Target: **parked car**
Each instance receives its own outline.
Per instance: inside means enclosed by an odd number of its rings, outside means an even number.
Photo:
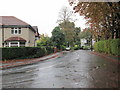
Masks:
[[[70,49],[70,47],[67,47],[66,50],[69,51]]]

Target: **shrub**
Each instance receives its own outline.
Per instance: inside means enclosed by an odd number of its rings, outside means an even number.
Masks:
[[[120,55],[120,39],[114,39],[110,40],[103,40],[95,43],[94,46],[94,50],[99,52],[108,53],[106,54]]]
[[[44,48],[46,47],[9,47],[11,48],[0,48],[1,49],[2,49],[2,60],[18,59],[32,58],[36,58],[41,57],[48,54],[53,53],[53,48],[49,47]]]
[[[82,49],[86,50],[89,50],[90,48],[91,47],[86,45],[82,47],[84,48]]]
[[[115,55],[119,55],[120,57],[120,39],[115,39],[117,40],[111,40],[110,44],[111,48],[111,54]]]
[[[66,49],[66,46],[65,45],[61,45],[61,49],[64,50]]]
[[[98,48],[99,50],[98,46],[98,42],[94,43],[94,47],[93,45],[95,51],[99,52],[97,51],[99,51]]]
[[[47,55],[53,53],[54,51],[54,47],[50,46],[46,46],[45,48],[47,53],[46,52]]]
[[[78,50],[79,48],[78,44],[77,46],[76,44],[73,48],[74,50]]]

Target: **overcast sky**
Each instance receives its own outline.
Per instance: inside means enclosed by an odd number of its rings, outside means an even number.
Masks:
[[[71,8],[71,9],[73,8],[69,6],[68,0],[0,0],[0,16],[14,16],[28,23],[33,26],[38,26],[39,30],[39,32],[40,34],[45,33],[43,34],[47,33],[50,37],[51,35],[51,33],[55,26],[57,26],[57,23],[56,22],[58,18],[60,10],[61,10],[61,8],[66,6]],[[85,25],[85,21],[82,16],[81,18],[78,13],[77,15],[76,13],[77,17],[76,18],[78,19],[75,24],[76,24],[77,27],[81,27],[83,30],[86,26]]]

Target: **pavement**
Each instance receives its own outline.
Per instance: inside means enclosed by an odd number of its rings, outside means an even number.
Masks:
[[[107,60],[111,61],[112,62],[119,63],[120,65],[120,56],[111,55],[109,54],[101,53],[93,51],[91,51],[91,54],[93,54],[101,57],[106,59]]]
[[[0,64],[0,69],[5,69],[15,67],[26,65],[37,63],[41,61],[42,61],[54,58],[59,57],[65,52],[56,52],[58,53],[54,53],[43,57],[31,59],[23,59],[15,60],[11,60],[1,61]]]

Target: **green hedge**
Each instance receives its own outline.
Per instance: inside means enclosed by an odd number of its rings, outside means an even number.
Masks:
[[[46,49],[46,53],[47,55],[53,53],[54,51],[54,47],[50,46],[45,46],[47,47],[43,47]]]
[[[48,54],[53,53],[53,49],[49,47],[45,48],[46,47],[10,47],[12,48],[0,48],[1,49],[2,49],[2,60],[6,60],[17,59],[21,59],[32,58],[36,58],[44,56]]]
[[[108,53],[106,54],[111,54],[115,55],[120,56],[120,39],[114,39],[110,40],[103,40],[95,43],[94,46],[94,50],[99,52]]]
[[[92,47],[86,45],[84,47],[83,45],[83,50],[88,50]]]

